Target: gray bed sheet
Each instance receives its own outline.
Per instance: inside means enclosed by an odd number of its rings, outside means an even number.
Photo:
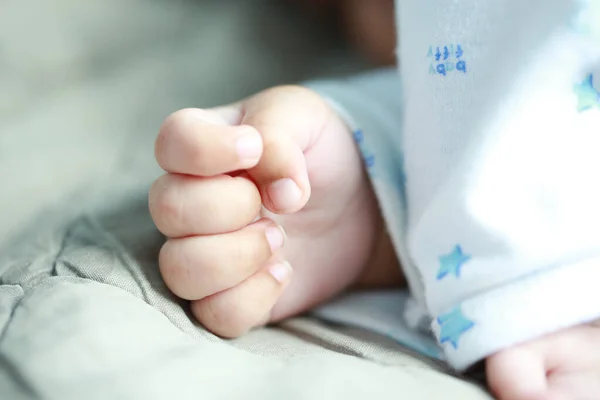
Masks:
[[[163,239],[153,226],[147,211],[146,191],[160,172],[152,160],[154,135],[162,119],[175,109],[191,106],[209,106],[233,100],[270,85],[357,71],[363,67],[323,26],[307,25],[301,17],[275,1],[59,0],[5,0],[0,7],[0,88],[0,231],[0,399],[427,399],[450,398],[479,400],[490,398],[479,386],[447,373],[442,366],[420,359],[390,340],[360,330],[331,326],[309,317],[295,318],[275,327],[254,331],[238,340],[223,341],[206,332],[190,318],[186,304],[171,296],[157,273],[156,256]]]

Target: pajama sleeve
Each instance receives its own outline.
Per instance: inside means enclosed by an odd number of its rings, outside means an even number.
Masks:
[[[460,370],[497,351],[564,328],[600,318],[600,112],[600,94],[594,77],[600,78],[600,1],[560,0],[549,3],[545,0],[465,0],[458,2],[434,0],[397,0],[401,83],[390,71],[361,76],[345,82],[309,84],[329,99],[353,128],[416,303],[430,316],[431,328],[451,365]]]

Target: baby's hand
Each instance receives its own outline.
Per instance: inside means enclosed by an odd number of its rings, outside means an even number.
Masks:
[[[221,336],[236,337],[256,326],[301,312],[331,297],[358,279],[374,251],[380,227],[376,203],[349,130],[319,95],[305,88],[285,86],[268,90],[236,104],[209,110],[187,109],[172,114],[163,125],[156,141],[156,160],[168,173],[157,180],[150,191],[150,210],[156,225],[168,238],[159,256],[160,270],[167,285],[176,295],[191,301],[192,312],[206,328]],[[296,278],[291,282],[292,265]],[[390,280],[399,275],[395,269]]]
[[[500,400],[600,400],[600,321],[589,323],[562,330],[501,351],[487,359],[487,378],[492,390]]]

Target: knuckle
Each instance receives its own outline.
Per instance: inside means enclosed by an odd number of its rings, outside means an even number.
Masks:
[[[155,158],[161,167],[165,168],[167,162],[166,158],[167,154],[167,148],[173,139],[178,140],[173,136],[177,136],[181,129],[181,122],[184,117],[181,110],[170,115],[165,119],[160,128],[155,143]]]
[[[247,327],[245,321],[237,311],[238,307],[223,307],[217,296],[211,296],[196,303],[196,307],[193,307],[194,315],[203,326],[210,331],[219,336],[229,338],[235,338],[244,334],[250,327]],[[243,304],[238,305],[243,308]]]
[[[194,114],[196,114],[196,110],[190,108],[186,108],[174,112],[167,117],[164,121],[159,132],[166,135],[170,135],[176,133],[182,129],[187,123],[189,121],[194,118]]]
[[[187,152],[193,153],[197,150],[194,142],[190,143],[190,137],[196,137],[196,135],[191,135],[192,131],[198,126],[200,119],[197,117],[201,110],[187,108],[175,112],[167,117],[162,124],[155,142],[155,157],[159,165],[165,170],[180,162],[174,158],[187,157]]]
[[[180,227],[182,223],[182,219],[184,211],[183,196],[179,196],[174,188],[175,183],[168,174],[156,180],[150,189],[149,202],[149,207],[151,215],[158,229],[164,234],[168,236]]]
[[[188,291],[188,282],[190,282],[190,271],[180,245],[172,240],[168,240],[161,249],[159,255],[159,269],[162,277],[167,287],[177,296],[184,299],[188,299],[191,297]]]
[[[159,269],[162,276],[166,284],[172,291],[176,291],[177,287],[178,275],[180,275],[180,266],[175,257],[175,247],[172,240],[167,240],[160,250],[158,259]]]

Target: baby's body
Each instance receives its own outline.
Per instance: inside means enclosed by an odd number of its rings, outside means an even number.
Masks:
[[[159,229],[169,237],[160,254],[161,273],[174,294],[191,301],[193,313],[206,328],[224,337],[236,337],[257,326],[303,312],[353,285],[386,286],[403,284],[405,277],[423,318],[428,320],[451,365],[461,370],[485,357],[489,384],[501,399],[600,399],[600,329],[589,322],[600,317],[600,302],[595,287],[600,277],[598,224],[600,195],[591,179],[600,167],[597,157],[600,99],[590,77],[600,58],[599,40],[588,21],[594,10],[593,4],[562,0],[553,8],[538,2],[446,1],[399,1],[401,87],[396,72],[386,71],[341,82],[316,82],[304,87],[277,87],[232,105],[209,110],[182,110],[167,119],[157,139],[156,158],[168,173],[157,181],[150,192],[150,210]],[[549,9],[536,15],[535,24],[523,21],[523,12]],[[509,52],[517,58],[496,60],[494,55]]]

